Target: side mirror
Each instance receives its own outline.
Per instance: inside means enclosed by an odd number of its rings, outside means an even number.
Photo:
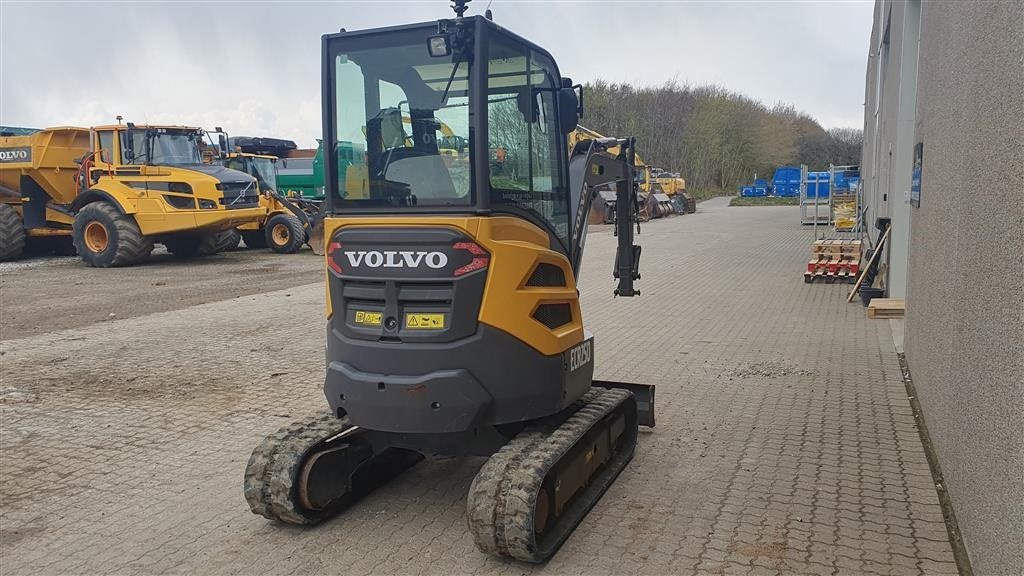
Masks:
[[[124,143],[124,149],[122,152],[123,159],[127,162],[133,162],[135,158],[134,145],[134,124],[128,122],[125,134]]]
[[[580,118],[579,111],[580,106],[576,91],[572,88],[562,88],[557,92],[558,100],[560,128],[563,134],[568,134],[575,130],[578,124]]]
[[[220,153],[222,157],[227,155],[228,151],[228,139],[226,135],[221,132],[218,136],[218,144],[220,149]]]

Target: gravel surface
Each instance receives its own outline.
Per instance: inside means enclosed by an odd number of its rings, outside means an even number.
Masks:
[[[300,253],[293,255],[278,255],[265,250],[238,250],[203,258],[177,259],[161,249],[155,250],[149,261],[137,266],[101,269],[88,267],[76,257],[39,257],[2,263],[0,267],[0,339],[8,340],[70,328],[87,326],[93,323],[179,309],[319,281],[323,275],[323,260],[306,247]]]

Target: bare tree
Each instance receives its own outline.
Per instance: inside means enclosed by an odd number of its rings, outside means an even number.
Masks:
[[[780,103],[770,108],[748,97],[711,85],[693,87],[670,80],[660,86],[641,87],[598,80],[587,86],[586,115],[581,124],[610,136],[637,136],[642,158],[649,164],[682,173],[690,189],[710,194],[735,191],[736,187],[750,182],[754,175],[768,179],[778,166],[806,164],[813,170],[825,169],[830,164],[855,164],[859,162],[861,130],[838,128],[826,131],[812,118],[789,105]]]

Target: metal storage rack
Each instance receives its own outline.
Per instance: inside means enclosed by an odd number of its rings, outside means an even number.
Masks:
[[[812,224],[816,226],[819,224],[829,224],[831,220],[831,208],[827,200],[823,200],[820,193],[818,180],[815,180],[813,197],[810,196],[808,188],[808,167],[805,165],[800,165],[800,185],[799,189],[800,207],[800,214],[801,224]],[[815,237],[818,235],[815,229]]]
[[[859,186],[851,186],[847,179],[847,173],[856,171],[859,179],[859,165],[836,166],[830,164],[829,170],[830,178],[829,211],[828,210],[829,224],[836,224],[836,232],[850,232],[856,228],[860,207]],[[837,174],[844,175],[841,179],[837,179]],[[837,184],[841,180],[843,185]],[[840,212],[837,216],[837,207]]]

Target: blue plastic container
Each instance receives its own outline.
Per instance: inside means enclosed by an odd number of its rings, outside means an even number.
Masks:
[[[773,194],[777,196],[793,197],[799,195],[800,175],[800,170],[798,167],[784,166],[776,169],[773,177],[772,184]]]
[[[808,180],[807,185],[807,196],[810,198],[828,198],[830,194],[830,172],[809,172],[807,176]]]
[[[756,196],[754,186],[740,186],[740,197],[751,197]]]

